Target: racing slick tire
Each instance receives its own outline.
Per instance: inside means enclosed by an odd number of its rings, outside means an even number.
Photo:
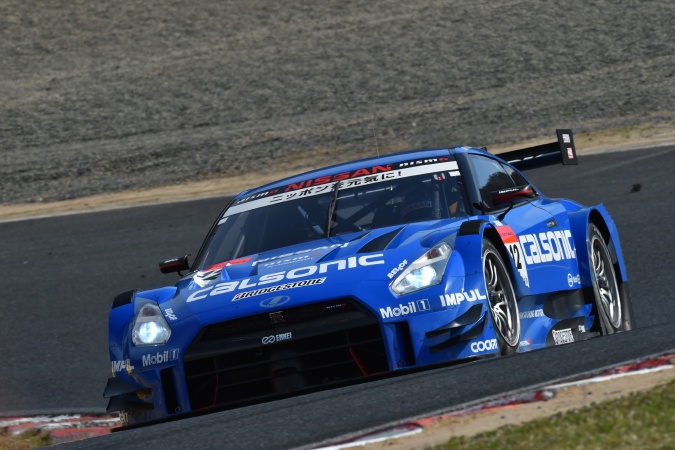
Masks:
[[[483,271],[490,312],[501,356],[517,353],[520,345],[520,321],[516,294],[508,271],[497,249],[489,240],[484,239],[482,255]]]
[[[596,312],[596,322],[594,326],[602,335],[606,335],[631,329],[631,320],[624,321],[624,315],[631,316],[630,300],[627,287],[623,288],[619,285],[610,252],[599,230],[593,223],[589,223],[588,230],[588,246],[590,265],[590,269]]]

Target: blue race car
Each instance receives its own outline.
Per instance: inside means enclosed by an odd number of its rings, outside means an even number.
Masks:
[[[176,286],[122,293],[114,299],[109,320],[109,344],[112,372],[103,396],[109,398],[108,412],[119,411],[123,426],[132,426],[193,413],[229,408],[362,380],[375,376],[434,364],[472,360],[559,345],[631,329],[634,323],[618,231],[603,205],[585,207],[566,199],[548,199],[520,171],[551,164],[577,164],[572,130],[557,130],[558,141],[495,156],[482,149],[463,147],[414,151],[351,162],[309,172],[241,193],[233,199],[216,220],[191,266],[185,256],[160,263],[161,271],[182,274]]]

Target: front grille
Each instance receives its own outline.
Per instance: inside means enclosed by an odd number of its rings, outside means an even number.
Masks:
[[[352,299],[340,299],[241,318],[208,326],[201,331],[187,350],[184,358],[189,397],[192,409],[235,406],[293,392],[316,389],[333,383],[359,379],[372,374],[388,371],[388,363],[378,321],[375,316]]]

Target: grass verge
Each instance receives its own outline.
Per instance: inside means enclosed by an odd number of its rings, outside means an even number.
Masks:
[[[667,384],[642,393],[635,393],[623,398],[609,401],[546,418],[535,420],[519,426],[507,426],[494,431],[479,434],[472,437],[456,437],[441,445],[433,448],[439,450],[482,450],[573,449],[577,450],[594,449],[675,449],[675,379]]]
[[[29,429],[17,435],[10,435],[6,427],[2,427],[0,430],[0,450],[27,450],[52,445],[52,441],[50,435],[46,432],[34,429]]]

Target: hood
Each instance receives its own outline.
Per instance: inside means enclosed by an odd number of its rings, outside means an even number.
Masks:
[[[457,221],[445,220],[390,227],[313,241],[215,264],[178,282],[176,295],[162,306],[168,307],[181,318],[208,312],[216,320],[224,320],[231,315],[253,314],[261,311],[261,304],[268,297],[276,298],[292,296],[294,305],[311,302],[317,299],[352,295],[361,283],[375,282],[388,292],[389,272],[403,261],[412,262],[437,242],[453,237],[460,225]]]

